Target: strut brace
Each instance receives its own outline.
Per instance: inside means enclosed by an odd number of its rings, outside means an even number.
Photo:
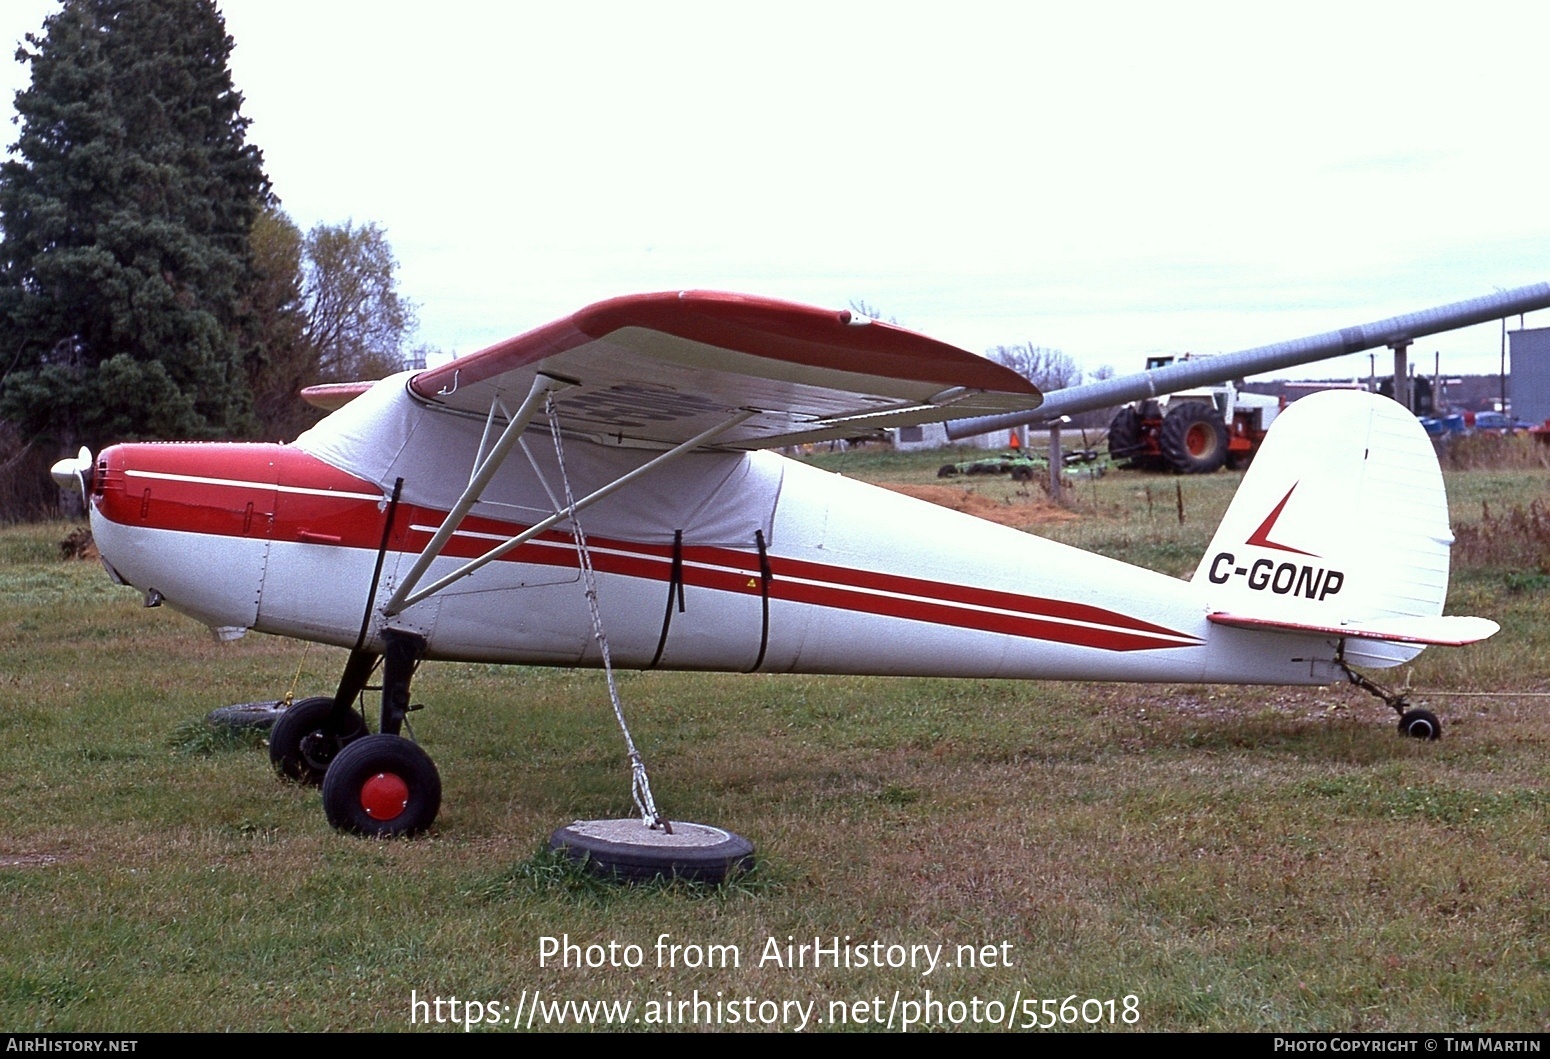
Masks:
[[[549,394],[572,384],[561,380],[539,375],[529,395],[489,453],[477,467],[467,487],[382,611],[391,618],[567,520],[572,513],[584,510],[642,476],[706,444],[759,413],[754,409],[741,409],[721,423],[677,445],[578,500],[570,511],[558,511],[481,555],[470,560],[423,589],[415,590],[420,580],[451,539]]]

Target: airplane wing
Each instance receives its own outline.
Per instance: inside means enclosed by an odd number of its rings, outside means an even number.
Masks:
[[[741,409],[755,414],[715,439],[718,446],[753,449],[877,433],[887,428],[1036,408],[1042,397],[1037,388],[1018,374],[981,356],[863,316],[736,294],[692,291],[627,296],[594,304],[569,317],[412,377],[408,386],[419,399],[454,412],[487,416],[497,399],[514,408],[540,373],[572,383],[554,398],[565,427],[616,444],[674,445],[692,438]],[[339,384],[306,390],[303,397],[323,407],[339,407],[361,392],[365,384]]]

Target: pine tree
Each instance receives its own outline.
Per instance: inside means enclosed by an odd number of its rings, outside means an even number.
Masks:
[[[250,400],[244,335],[257,281],[249,233],[270,196],[259,150],[246,143],[247,124],[227,66],[232,44],[213,0],[68,0],[16,54],[31,67],[31,85],[16,97],[21,131],[0,176],[0,415],[23,433],[65,449],[131,438],[230,436],[248,429]]]

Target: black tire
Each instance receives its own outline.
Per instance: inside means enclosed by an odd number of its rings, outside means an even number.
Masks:
[[[1034,475],[1032,466],[1027,464],[1020,464],[1012,467],[1010,474],[1013,480],[1022,481],[1031,481]]]
[[[952,463],[941,467],[937,473],[937,477],[941,478],[954,477],[959,473],[958,467]]]
[[[329,766],[344,746],[366,734],[367,730],[361,714],[350,710],[348,723],[343,731],[331,731],[329,723],[334,703],[332,697],[312,697],[294,702],[273,725],[269,739],[270,761],[280,775],[305,785],[316,786],[322,783]]]
[[[272,727],[284,712],[283,700],[266,701],[238,704],[217,708],[207,714],[205,720],[210,726],[236,729],[267,729]]]
[[[1439,719],[1430,711],[1423,709],[1412,709],[1403,713],[1399,721],[1398,730],[1400,734],[1408,737],[1433,741],[1440,739],[1442,728]]]
[[[563,852],[595,874],[625,881],[647,881],[658,878],[677,878],[713,884],[723,881],[729,874],[750,870],[754,861],[754,846],[742,837],[708,825],[678,822],[672,824],[679,837],[692,836],[700,841],[692,845],[667,845],[668,837],[646,829],[638,820],[606,820],[602,821],[579,821],[555,831],[550,838],[550,849]]]
[[[1111,459],[1117,460],[1130,459],[1140,455],[1143,449],[1142,426],[1142,418],[1137,410],[1131,406],[1125,406],[1118,411],[1111,422],[1108,434],[1108,448]]]
[[[1226,463],[1229,441],[1227,428],[1219,411],[1212,405],[1198,401],[1188,401],[1170,408],[1164,419],[1159,436],[1159,445],[1169,466],[1180,473],[1191,474],[1214,473]]]
[[[396,837],[414,835],[429,828],[438,814],[441,800],[441,780],[429,755],[417,744],[399,736],[378,734],[361,737],[343,748],[329,768],[323,782],[322,797],[329,824],[339,830],[372,837]]]

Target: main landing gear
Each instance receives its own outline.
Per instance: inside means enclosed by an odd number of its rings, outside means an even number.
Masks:
[[[416,834],[430,827],[440,809],[441,779],[429,755],[419,745],[400,735],[409,706],[409,684],[426,647],[425,639],[415,634],[389,630],[383,633],[384,644],[380,734],[368,734],[363,716],[353,707],[376,667],[377,655],[363,650],[352,651],[335,696],[299,700],[276,722],[270,737],[270,760],[281,775],[308,785],[321,785],[326,816],[335,828],[377,838]]]

